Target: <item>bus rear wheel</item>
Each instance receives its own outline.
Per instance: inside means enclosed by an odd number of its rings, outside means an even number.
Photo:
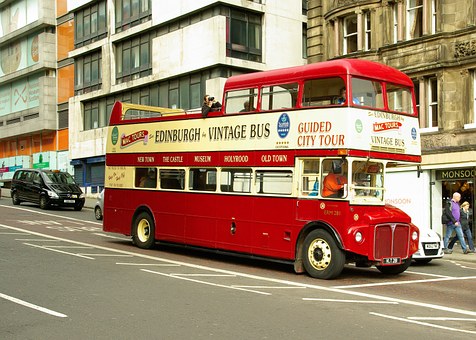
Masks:
[[[153,220],[149,213],[145,212],[141,212],[143,213],[138,214],[134,221],[133,228],[133,243],[140,248],[149,249],[153,247],[155,243],[155,225]]]
[[[345,254],[338,246],[334,238],[325,230],[316,229],[310,232],[304,240],[303,255],[303,260],[304,268],[311,277],[322,279],[332,279],[338,276],[343,270],[345,263]]]

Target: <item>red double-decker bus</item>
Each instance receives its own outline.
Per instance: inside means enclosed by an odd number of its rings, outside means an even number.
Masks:
[[[420,141],[412,81],[404,74],[388,66],[364,60],[337,60],[302,66],[235,76],[226,80],[221,110],[209,113],[207,117],[181,110],[137,105],[117,102],[112,111],[107,143],[103,231],[131,235],[134,243],[141,248],[152,248],[156,242],[177,244],[242,254],[292,263],[296,272],[306,272],[312,277],[330,279],[338,276],[346,263],[369,266],[374,264],[382,273],[399,274],[408,268],[412,255],[418,248],[419,231],[404,212],[385,203],[385,170],[401,163],[419,163],[421,159]]]

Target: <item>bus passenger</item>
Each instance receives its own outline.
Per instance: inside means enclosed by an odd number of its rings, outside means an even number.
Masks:
[[[215,100],[215,98],[208,95],[205,95],[201,110],[202,116],[203,118],[207,117],[207,116],[210,111],[220,111],[222,104]]]
[[[157,184],[157,174],[156,169],[152,168],[151,168],[148,170],[147,177],[143,179],[141,179],[141,183],[140,185],[141,187],[150,188],[156,188]]]
[[[254,111],[256,110],[252,105],[251,106],[249,101],[245,101],[243,105],[245,107],[239,112],[247,112]]]
[[[346,101],[346,88],[344,87],[342,87],[340,91],[340,96],[337,100],[337,104],[344,105]],[[361,105],[361,104],[358,98],[354,97],[353,100],[353,104],[357,105]]]
[[[332,162],[332,170],[324,179],[323,184],[322,197],[331,197],[335,198],[343,196],[344,185],[347,184],[347,177],[341,174],[342,170],[343,160],[336,160]]]

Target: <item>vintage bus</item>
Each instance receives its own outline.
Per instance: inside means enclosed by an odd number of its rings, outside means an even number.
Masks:
[[[401,163],[416,164],[421,160],[420,141],[412,81],[404,74],[388,66],[368,61],[344,59],[276,70],[233,76],[226,80],[220,111],[210,112],[205,119],[199,112],[145,106],[117,102],[112,110],[107,141],[103,230],[130,235],[134,244],[142,248],[152,248],[156,242],[191,246],[292,263],[296,272],[306,272],[312,277],[326,279],[336,278],[348,262],[360,266],[376,266],[382,273],[399,274],[408,268],[413,253],[418,250],[419,230],[404,212],[385,203],[385,170]],[[330,193],[333,176],[338,186]]]

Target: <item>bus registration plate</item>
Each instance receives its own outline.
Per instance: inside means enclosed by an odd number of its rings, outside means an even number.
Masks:
[[[401,258],[397,257],[393,257],[389,258],[383,258],[383,264],[386,265],[400,264],[401,262]]]

